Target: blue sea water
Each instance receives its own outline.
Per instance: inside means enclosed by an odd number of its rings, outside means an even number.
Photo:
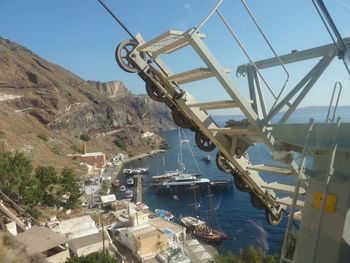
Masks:
[[[270,254],[278,254],[280,250],[286,224],[287,218],[283,218],[282,222],[277,226],[271,226],[266,222],[264,210],[257,210],[251,205],[249,194],[241,192],[234,188],[233,191],[215,193],[213,202],[216,209],[216,225],[231,237],[231,239],[224,241],[218,250],[237,252],[248,245],[253,245],[256,247],[260,247]],[[155,193],[150,184],[151,180],[151,176],[160,174],[164,172],[163,158],[164,158],[166,170],[175,170],[178,164],[179,142],[178,131],[166,131],[161,134],[167,142],[169,147],[167,152],[145,159],[136,161],[128,164],[128,167],[150,167],[150,175],[144,176],[143,195],[143,201],[149,205],[152,210],[159,208],[171,211],[175,217],[193,215],[192,207],[189,204],[194,201],[192,195],[178,194],[180,200],[174,200],[172,194],[164,195],[160,195]],[[207,154],[196,148],[194,140],[194,134],[190,131],[186,129],[185,134],[190,141],[190,145],[200,169],[203,178],[216,179],[232,179],[232,175],[223,173],[218,170],[215,163],[215,159],[216,151],[211,152],[212,162],[208,164],[201,159]],[[272,160],[270,152],[266,146],[262,144],[258,144],[250,148],[248,152],[252,163],[256,164],[263,163],[276,163]],[[291,120],[291,122],[308,122],[310,117],[314,117],[316,121],[323,121],[327,112],[323,109],[313,108],[308,111],[302,111],[296,114]],[[196,168],[190,151],[183,146],[183,159],[188,172],[195,172]],[[291,177],[282,177],[277,175],[261,174],[264,180],[268,182],[278,181],[291,183],[295,179]],[[199,216],[206,219],[208,208],[208,202],[204,195],[200,197],[201,205],[198,211]],[[350,120],[350,110],[347,108],[341,113],[344,120]],[[218,123],[223,123],[229,118],[226,116],[222,116],[217,118]]]

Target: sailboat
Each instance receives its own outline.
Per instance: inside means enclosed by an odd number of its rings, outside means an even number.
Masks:
[[[181,178],[182,181],[188,180],[192,181],[192,177],[197,177],[201,175],[200,170],[199,172],[199,167],[194,157],[193,151],[192,150],[189,144],[191,142],[186,137],[184,133],[182,128],[178,127],[179,145],[178,163],[178,167],[179,168],[174,171],[165,171],[165,162],[164,157],[163,155],[163,160],[164,174],[158,175],[152,177],[155,182],[162,182],[167,181],[171,179],[177,178]],[[183,151],[182,147],[183,144],[187,144],[193,158],[193,162],[197,168],[197,172],[193,173],[187,173],[185,172],[186,168],[183,161]],[[182,133],[184,138],[182,138],[181,133]]]
[[[194,201],[193,205],[195,214],[195,217],[189,216],[180,218],[180,222],[186,227],[187,232],[191,233],[195,237],[207,243],[214,245],[220,245],[224,240],[228,239],[228,235],[221,231],[208,224],[210,223],[199,219],[197,213],[198,208],[200,207],[200,203],[197,203],[196,193],[196,189],[194,187]],[[213,209],[212,208],[212,201],[211,199],[212,195],[210,191],[210,185],[208,185],[208,222],[212,216]]]

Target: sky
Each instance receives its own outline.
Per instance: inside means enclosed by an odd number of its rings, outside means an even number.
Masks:
[[[0,0],[0,35],[24,46],[51,62],[61,65],[84,79],[101,81],[122,80],[131,91],[137,94],[145,93],[143,81],[137,75],[124,72],[116,65],[114,54],[117,44],[129,37],[96,0],[34,0],[30,1],[20,0]],[[279,55],[290,53],[293,50],[301,50],[330,43],[331,40],[310,0],[246,0],[273,46]],[[213,0],[106,0],[106,2],[133,34],[140,32],[144,40],[149,40],[170,29],[185,31],[200,24],[201,20],[207,15],[217,2]],[[246,77],[237,78],[235,72],[238,66],[249,62],[216,14],[200,30],[207,35],[205,42],[224,68],[232,69],[231,75],[236,86],[245,97],[249,97]],[[240,0],[225,0],[220,9],[247,49],[251,57],[256,60],[272,57],[273,55],[245,11]],[[311,106],[328,105],[335,81],[341,81],[344,87],[339,105],[350,105],[350,84],[349,77],[341,61],[335,59],[300,106]],[[228,95],[214,78],[183,86],[200,101],[229,99]],[[343,37],[350,37],[350,0],[324,0]],[[202,66],[203,63],[191,48],[187,47],[181,51],[162,57],[175,73]],[[320,59],[286,65],[290,75],[285,91],[290,90]],[[276,94],[281,89],[287,77],[281,67],[261,71]],[[272,101],[271,96],[265,87],[264,92],[267,103],[271,105]]]

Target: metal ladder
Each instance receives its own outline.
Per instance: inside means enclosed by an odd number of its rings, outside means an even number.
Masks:
[[[189,128],[196,132],[196,142],[200,149],[208,151],[218,148],[217,163],[219,168],[234,175],[235,184],[238,189],[250,193],[253,205],[257,208],[265,208],[268,222],[272,224],[278,224],[286,207],[292,205],[292,197],[278,198],[273,190],[294,193],[295,186],[277,183],[267,183],[259,176],[259,172],[275,173],[285,175],[298,175],[298,166],[293,160],[285,161],[289,166],[280,167],[265,165],[252,165],[246,153],[247,149],[255,142],[262,142],[268,145],[278,159],[288,159],[289,152],[278,151],[278,144],[271,133],[272,127],[264,124],[252,107],[250,102],[243,97],[228,74],[229,70],[225,70],[203,42],[205,35],[194,28],[186,32],[171,30],[145,43],[140,35],[136,36],[138,43],[128,55],[129,63],[146,83],[147,94],[154,100],[166,103],[172,111],[175,123],[184,128]],[[200,103],[179,85],[211,77],[215,77],[230,96],[232,100],[216,101]],[[197,53],[208,67],[194,69],[174,75],[167,65],[159,59],[159,54],[168,54],[190,45]],[[212,109],[239,108],[246,117],[248,121],[244,123],[238,122],[231,122],[225,127],[219,127],[208,113]],[[301,207],[305,204],[300,199],[296,204]],[[124,50],[121,46],[119,50]]]

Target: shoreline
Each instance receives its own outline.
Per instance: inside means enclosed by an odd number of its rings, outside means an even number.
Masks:
[[[168,150],[157,149],[155,150],[154,150],[149,153],[144,153],[137,155],[136,155],[132,157],[126,157],[123,161],[122,160],[120,165],[115,166],[116,170],[116,177],[113,179],[117,179],[120,175],[122,170],[125,165],[133,161],[143,159],[149,157],[154,156],[157,154],[166,152]]]

